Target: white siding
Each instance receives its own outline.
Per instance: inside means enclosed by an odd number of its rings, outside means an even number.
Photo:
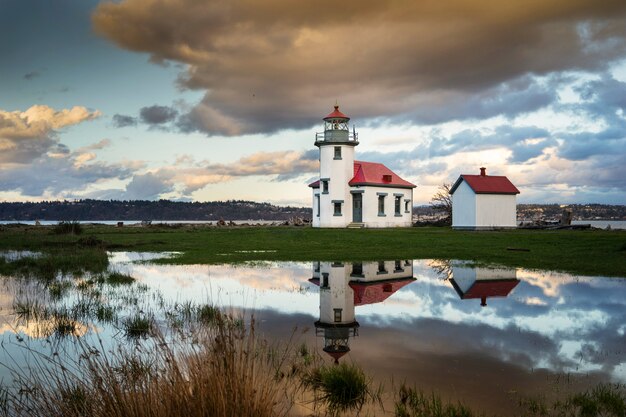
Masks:
[[[402,188],[367,186],[352,187],[352,190],[363,190],[363,221],[367,227],[372,227],[376,228],[383,227],[410,227],[412,224],[412,189]],[[385,215],[379,217],[378,206],[378,193],[385,193]],[[401,199],[400,216],[395,216],[394,197],[395,194],[402,194]],[[407,214],[404,209],[404,199],[410,199],[409,207],[409,211]],[[352,201],[350,198],[349,217],[352,221]]]
[[[476,194],[466,182],[462,181],[452,196],[452,228],[507,228],[516,227],[516,195],[500,194]]]
[[[327,195],[323,193],[323,185],[320,183],[320,218],[319,227],[344,227],[352,221],[352,202],[349,190],[348,182],[353,177],[354,151],[354,146],[337,144],[320,145],[320,179],[330,178],[329,183],[329,191]],[[342,201],[342,216],[335,216],[333,201]],[[336,145],[341,147],[342,159],[334,159],[334,149]]]
[[[351,264],[335,264],[328,262],[320,262],[320,321],[329,324],[336,323],[334,320],[334,309],[342,309],[341,324],[352,323],[355,319],[354,294],[352,289],[349,285]],[[322,288],[324,274],[328,274],[328,288]]]
[[[516,195],[494,194],[476,194],[476,227],[494,228],[507,227],[516,227]]]
[[[476,195],[469,185],[463,180],[457,188],[452,196],[452,227],[476,227]]]

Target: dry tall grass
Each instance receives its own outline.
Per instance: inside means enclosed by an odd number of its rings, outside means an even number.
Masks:
[[[102,347],[96,349],[83,343],[80,359],[69,363],[54,356],[39,359],[37,369],[27,377],[23,369],[15,375],[24,390],[19,394],[11,396],[4,402],[5,414],[21,416],[94,416],[118,417],[200,416],[257,417],[286,415],[299,384],[279,369],[285,362],[280,356],[288,353],[275,351],[254,335],[254,324],[246,328],[223,314],[214,326],[197,328],[192,334],[195,340],[171,344],[162,336],[157,336],[152,343],[143,342],[131,348],[121,347],[107,354]]]

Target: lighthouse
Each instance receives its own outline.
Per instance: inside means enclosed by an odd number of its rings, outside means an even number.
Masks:
[[[334,105],[334,110],[324,118],[324,131],[316,134],[315,146],[319,147],[320,157],[320,169],[319,192],[314,203],[319,210],[319,215],[313,221],[316,227],[346,227],[350,219],[346,212],[347,204],[352,204],[349,182],[354,175],[353,171],[355,148],[358,144],[356,131],[350,132],[348,123],[350,118],[341,112],[338,105]]]
[[[316,330],[316,335],[324,340],[323,351],[327,354],[338,364],[339,359],[351,351],[350,346],[350,340],[359,334],[360,323],[356,320],[355,307],[371,304],[382,303],[394,294],[398,290],[414,281],[412,260],[396,260],[390,261],[344,263],[340,262],[314,262],[312,278],[308,281],[319,286],[320,301],[319,312],[319,320],[314,323]]]
[[[413,184],[403,179],[381,163],[359,161],[355,161],[355,149],[359,142],[355,127],[350,131],[349,124],[350,118],[339,110],[339,106],[335,105],[333,111],[323,118],[324,124],[324,131],[315,134],[315,144],[319,149],[320,171],[319,179],[308,185],[312,188],[313,227],[341,228],[348,227],[410,227],[412,218]]]
[[[313,277],[317,276],[320,289],[320,320],[315,321],[316,335],[324,338],[323,351],[333,358],[336,364],[342,356],[350,351],[349,342],[350,338],[358,335],[359,324],[355,319],[355,307],[353,291],[349,285],[350,277],[348,270],[350,266],[342,263],[320,262],[317,268],[314,268]]]

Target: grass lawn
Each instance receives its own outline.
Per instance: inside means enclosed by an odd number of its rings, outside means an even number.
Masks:
[[[164,226],[136,227],[84,226],[82,235],[52,235],[50,227],[22,226],[1,226],[0,231],[0,251],[13,249],[53,251],[61,253],[100,241],[107,250],[153,251],[180,251],[183,255],[163,262],[186,264],[209,263],[226,263],[256,260],[302,261],[323,260],[349,261],[405,259],[457,259],[519,267],[564,271],[584,275],[626,276],[626,231],[584,230],[580,231],[564,230],[455,231],[444,227],[389,229],[313,229],[309,227],[248,227]]]

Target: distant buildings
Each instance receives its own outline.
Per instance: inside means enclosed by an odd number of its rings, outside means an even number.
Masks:
[[[453,185],[450,191],[452,198],[452,227],[458,229],[479,229],[516,228],[516,196],[520,191],[504,176],[491,176],[486,174],[486,168],[482,167],[479,175],[461,175]]]
[[[312,227],[410,227],[412,222],[413,190],[416,186],[400,177],[384,165],[379,163],[355,161],[355,147],[359,144],[356,131],[350,132],[348,125],[349,117],[339,111],[339,107],[335,106],[334,111],[324,117],[324,132],[316,134],[315,144],[320,150],[320,178],[308,186],[312,188],[313,206]]]

